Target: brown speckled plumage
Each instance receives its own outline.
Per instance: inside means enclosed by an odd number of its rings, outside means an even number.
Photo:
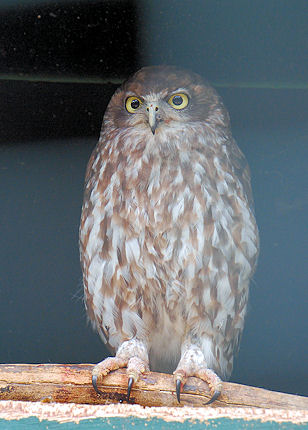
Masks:
[[[128,361],[134,355],[153,370],[173,371],[176,367],[175,376],[185,383],[185,378],[193,374],[202,377],[199,369],[211,369],[223,378],[228,378],[232,370],[234,353],[237,349],[243,328],[250,280],[255,268],[258,251],[258,233],[253,213],[249,168],[244,157],[231,135],[228,114],[216,92],[197,75],[172,67],[159,66],[143,68],[121,86],[112,97],[105,114],[100,139],[88,163],[80,230],[80,245],[86,305],[88,315],[104,341],[120,360],[117,364],[100,364],[104,374],[121,364],[130,368],[130,375],[137,379],[138,373]],[[188,106],[177,110],[168,103],[171,96],[178,93],[188,95]],[[139,97],[142,105],[133,113],[128,112],[124,105],[129,96]],[[149,125],[149,106],[155,106],[155,135]]]

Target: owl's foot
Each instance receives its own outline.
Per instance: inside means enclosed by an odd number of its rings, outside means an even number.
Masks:
[[[210,369],[206,368],[202,368],[192,374],[188,374],[182,369],[178,369],[174,372],[174,376],[176,384],[176,392],[178,401],[180,404],[180,394],[186,381],[189,376],[194,376],[199,378],[209,384],[211,395],[211,399],[204,405],[208,405],[214,402],[220,396],[222,388],[222,382],[220,378]]]
[[[205,404],[208,405],[214,402],[220,396],[222,389],[222,383],[221,379],[217,376],[215,372],[207,367],[205,362],[204,357],[201,351],[198,347],[191,346],[182,356],[178,366],[174,373],[174,378],[176,385],[176,389],[177,399],[180,404],[180,394],[185,384],[188,377],[193,376],[197,377],[206,382],[209,386],[211,394],[211,399]]]
[[[97,381],[100,376],[105,376],[112,371],[117,369],[122,368],[127,366],[127,361],[120,359],[122,358],[116,357],[109,357],[95,365],[95,366],[92,371],[92,384],[96,392],[101,395],[104,394],[98,389],[97,385]]]
[[[104,394],[97,388],[97,380],[99,376],[105,376],[112,371],[121,368],[127,367],[128,382],[127,395],[127,401],[129,401],[131,390],[134,383],[137,382],[141,374],[149,370],[149,364],[147,351],[143,343],[135,340],[131,340],[123,343],[118,350],[115,357],[109,357],[97,364],[92,371],[92,384],[95,390],[99,394]]]

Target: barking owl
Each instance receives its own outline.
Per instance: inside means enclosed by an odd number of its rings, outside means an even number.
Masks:
[[[144,67],[130,78],[116,91],[107,107],[98,144],[93,152],[87,167],[80,230],[80,250],[83,275],[85,303],[88,315],[103,341],[115,356],[107,358],[93,368],[92,383],[98,394],[97,380],[113,370],[126,367],[128,377],[128,399],[133,384],[143,372],[151,370],[173,372],[178,402],[187,377],[195,376],[207,382],[211,391],[211,403],[219,397],[222,387],[221,379],[227,379],[230,375],[243,328],[250,281],[255,269],[258,252],[258,232],[253,212],[249,167],[244,156],[232,138],[228,114],[219,96],[199,75],[170,66]]]

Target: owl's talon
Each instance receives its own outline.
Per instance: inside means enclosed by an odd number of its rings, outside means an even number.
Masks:
[[[102,395],[103,393],[98,389],[97,384],[97,380],[98,376],[96,375],[92,375],[92,383],[93,387],[98,395]]]
[[[206,405],[210,405],[212,403],[217,400],[221,393],[221,391],[215,391],[213,395],[210,400],[206,403],[204,404]]]
[[[181,387],[181,383],[182,383],[181,379],[176,379],[176,393],[178,402],[180,403],[180,399]]]
[[[127,394],[127,401],[129,401],[131,392],[131,388],[132,388],[134,382],[134,378],[133,377],[129,377],[128,381]]]

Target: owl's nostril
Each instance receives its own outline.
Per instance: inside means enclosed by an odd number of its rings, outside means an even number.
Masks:
[[[159,109],[156,105],[155,108],[156,113]],[[149,107],[146,108],[147,112],[149,112]],[[150,107],[153,108],[153,104],[151,104]]]

